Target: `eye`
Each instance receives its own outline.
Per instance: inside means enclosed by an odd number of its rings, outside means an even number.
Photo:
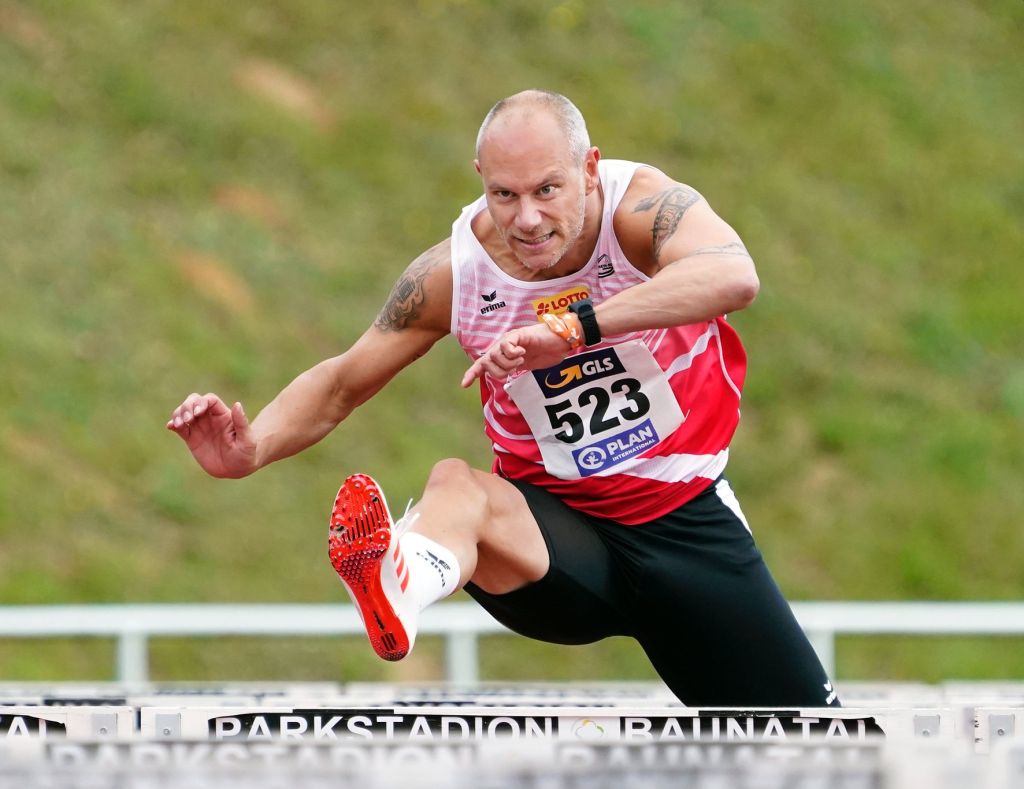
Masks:
[[[556,189],[555,185],[548,184],[541,187],[538,191],[539,195],[548,196],[555,194]]]
[[[495,196],[501,199],[505,200],[510,199],[513,195],[512,191],[506,190],[495,190],[494,192]]]

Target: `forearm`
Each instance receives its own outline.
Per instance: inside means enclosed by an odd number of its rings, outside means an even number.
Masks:
[[[759,284],[752,260],[747,254],[704,253],[681,259],[667,266],[650,280],[627,289],[595,306],[595,313],[602,335],[611,336],[637,331],[698,323],[745,308],[752,302],[758,292]]]
[[[355,406],[347,401],[339,386],[338,366],[341,359],[336,357],[324,361],[300,375],[287,386],[261,411],[252,424],[257,444],[256,453],[257,467],[261,468],[271,463],[298,453],[318,442],[344,420]]]

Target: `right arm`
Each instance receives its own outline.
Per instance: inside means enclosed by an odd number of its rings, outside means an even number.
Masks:
[[[323,361],[294,379],[249,423],[239,403],[230,408],[214,394],[192,394],[175,410],[166,426],[185,441],[196,460],[207,472],[216,477],[244,477],[270,463],[293,455],[318,442],[342,422],[355,408],[375,395],[400,371],[424,354],[450,330],[452,282],[450,243],[447,239],[419,256],[400,277],[373,325],[343,354]]]

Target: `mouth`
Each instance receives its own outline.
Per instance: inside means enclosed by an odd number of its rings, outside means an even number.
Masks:
[[[551,239],[554,235],[554,231],[549,233],[532,239],[526,239],[518,237],[515,237],[517,242],[529,249],[536,249],[541,247]]]

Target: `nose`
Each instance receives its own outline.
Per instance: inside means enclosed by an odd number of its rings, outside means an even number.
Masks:
[[[536,229],[541,223],[541,213],[536,203],[528,198],[524,197],[519,200],[515,220],[517,230],[526,233],[530,233]]]

